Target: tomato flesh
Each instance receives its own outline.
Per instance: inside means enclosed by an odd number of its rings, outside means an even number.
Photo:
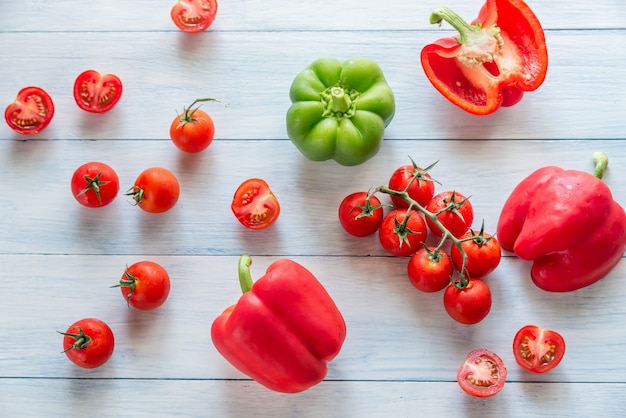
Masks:
[[[82,73],[76,78],[73,92],[74,98],[78,106],[83,110],[93,113],[103,113],[107,112],[113,108],[121,98],[123,87],[120,79],[115,74],[106,74],[102,75],[98,72],[94,70],[87,70]]]
[[[182,31],[190,33],[195,33],[205,31],[211,25],[215,18],[217,12],[218,4],[216,0],[180,0],[171,8],[171,17],[176,26]]]
[[[507,370],[501,358],[494,353],[486,349],[477,349],[469,352],[464,362],[459,368],[457,374],[457,380],[461,388],[470,395],[481,398],[493,396],[501,391],[506,381],[507,374]]]
[[[9,127],[20,134],[27,135],[37,134],[47,127],[54,115],[54,104],[50,96],[42,88],[31,86],[23,88],[19,91],[14,102],[8,105],[5,111],[5,120]]]
[[[231,209],[240,223],[246,227],[254,230],[265,229],[274,223],[278,218],[280,211],[280,206],[277,199],[270,189],[268,184],[264,180],[257,178],[252,178],[243,182],[237,189],[234,195],[231,205]]]
[[[545,373],[555,368],[561,361],[564,355],[566,346],[564,339],[558,332],[550,330],[546,330],[533,325],[528,325],[521,328],[515,335],[513,345],[513,350],[516,361],[522,368],[534,373]]]

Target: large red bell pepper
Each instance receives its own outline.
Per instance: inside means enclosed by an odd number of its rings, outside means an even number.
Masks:
[[[277,260],[268,267],[265,275],[253,284],[250,274],[251,257],[243,255],[239,263],[239,278],[243,293],[237,304],[226,309],[212,324],[211,335],[215,347],[238,370],[270,389],[280,392],[293,393],[303,391],[321,382],[327,374],[327,363],[338,355],[346,336],[346,325],[339,310],[321,283],[302,265],[287,259]]]
[[[601,179],[608,163],[608,157],[602,153],[594,153],[596,168],[594,174],[551,166],[541,168],[532,173],[516,186],[504,205],[497,226],[497,235],[503,248],[526,260],[532,260],[531,278],[539,288],[549,291],[570,291],[585,287],[605,277],[620,260],[626,250],[626,214],[621,206],[613,199],[610,189]]]
[[[460,36],[443,38],[425,46],[421,52],[421,64],[429,80],[436,89],[451,102],[470,113],[478,115],[486,115],[495,111],[501,106],[510,106],[521,100],[523,93],[537,89],[545,79],[548,63],[548,56],[544,32],[538,19],[528,5],[521,0],[487,0],[481,9],[476,20],[470,24],[444,5],[430,15],[430,22],[434,24],[446,21],[459,31]]]

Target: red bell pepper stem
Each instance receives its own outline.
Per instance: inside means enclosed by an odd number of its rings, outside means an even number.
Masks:
[[[441,6],[430,14],[430,24],[440,24],[444,20],[452,26],[459,32],[460,36],[457,40],[463,47],[462,51],[457,57],[460,61],[469,66],[475,66],[487,62],[492,62],[500,50],[503,45],[503,39],[500,33],[500,28],[494,24],[491,28],[483,29],[481,22],[471,25],[467,22],[455,12],[445,6]]]
[[[602,178],[607,168],[609,160],[607,155],[604,152],[598,151],[591,154],[594,160],[596,165],[594,170],[593,175],[599,179],[603,179]]]
[[[252,258],[248,255],[242,255],[239,260],[238,267],[238,272],[240,284],[243,294],[251,290],[253,283],[250,271],[250,267],[252,263]]]

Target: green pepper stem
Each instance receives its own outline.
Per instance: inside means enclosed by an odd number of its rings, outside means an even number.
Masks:
[[[592,154],[595,164],[593,175],[599,179],[602,179],[605,172],[607,168],[609,160],[607,155],[604,152],[598,151]]]
[[[343,88],[336,86],[330,89],[331,97],[331,111],[338,113],[343,113],[349,110],[351,106],[352,102],[349,96],[345,92]]]
[[[245,254],[240,257],[238,265],[238,274],[241,288],[243,293],[245,293],[251,290],[253,283],[250,271],[250,267],[252,263],[252,260],[250,256]]]
[[[440,24],[444,20],[447,22],[459,32],[460,36],[460,43],[464,43],[467,38],[467,34],[471,32],[477,32],[481,30],[480,25],[471,25],[455,12],[446,6],[441,6],[432,12],[428,21],[432,24]]]

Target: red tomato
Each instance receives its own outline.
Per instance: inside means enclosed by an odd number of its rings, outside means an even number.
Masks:
[[[409,197],[416,201],[422,206],[426,206],[428,202],[432,199],[435,189],[434,181],[428,172],[436,163],[431,165],[425,169],[418,167],[413,161],[413,164],[401,166],[394,171],[389,180],[388,187],[393,190],[398,191],[407,191]],[[399,196],[391,195],[391,200],[397,208],[407,208],[410,204]]]
[[[177,147],[183,151],[193,153],[199,152],[205,149],[210,145],[214,138],[215,127],[212,118],[205,112],[197,108],[192,108],[195,104],[201,101],[207,101],[215,99],[197,99],[187,108],[172,121],[170,128],[170,138]]]
[[[166,169],[158,167],[153,167],[145,170],[137,177],[134,185],[127,194],[132,196],[138,206],[145,211],[152,213],[162,213],[172,208],[178,200],[180,193],[180,187],[177,179],[174,174]]]
[[[425,207],[430,212],[436,214],[439,221],[453,236],[458,237],[466,233],[471,226],[474,218],[473,208],[469,200],[463,194],[453,191],[447,191],[438,194],[431,199]],[[427,217],[426,222],[431,231],[438,236],[442,236],[443,232],[432,220]]]
[[[38,133],[48,126],[54,115],[54,104],[50,96],[42,88],[30,86],[24,88],[19,91],[14,102],[8,105],[5,111],[5,118],[7,125],[20,134],[29,135]]]
[[[383,219],[383,207],[380,201],[377,197],[366,192],[355,192],[345,197],[340,204],[338,212],[338,216],[340,223],[346,232],[357,237],[363,237],[368,236],[377,231],[381,224]]]
[[[243,182],[237,189],[234,195],[231,205],[231,209],[238,220],[241,224],[248,228],[257,230],[266,228],[273,224],[278,218],[280,211],[280,206],[277,199],[270,189],[268,185],[264,180],[257,178],[251,178]]]
[[[170,279],[166,270],[160,265],[154,262],[148,261],[140,261],[126,268],[122,276],[118,285],[112,287],[121,287],[121,292],[129,305],[141,310],[152,310],[162,305],[168,297],[170,290]]]
[[[466,233],[459,238],[464,241],[460,244],[466,254],[465,267],[464,265],[465,272],[461,272],[467,277],[483,277],[489,274],[499,265],[501,258],[501,248],[497,239],[493,236],[482,231],[473,230]],[[463,267],[463,257],[461,252],[456,245],[452,245],[450,253],[455,268],[460,272]]]
[[[407,208],[393,210],[385,216],[379,229],[379,239],[381,244],[386,251],[392,255],[397,256],[409,256],[418,251],[422,244],[426,241],[427,235],[427,229],[424,221],[418,212],[412,210],[407,214]]]
[[[413,286],[419,290],[426,292],[437,292],[449,285],[453,272],[452,264],[449,256],[443,251],[437,250],[433,247],[422,247],[414,254],[410,258],[407,269],[409,279]]]
[[[101,162],[89,162],[82,165],[75,170],[71,180],[71,186],[72,194],[79,203],[87,207],[102,207],[107,205],[113,201],[119,190],[119,178],[113,168],[106,164]]]
[[[549,371],[556,367],[561,361],[564,355],[566,347],[564,339],[558,332],[550,330],[545,330],[539,327],[532,325],[523,326],[516,334],[513,343],[513,350],[514,356],[518,364],[523,368],[534,373],[544,373]]]
[[[106,74],[102,75],[98,72],[94,70],[87,70],[77,76],[74,85],[73,96],[78,106],[85,111],[93,113],[104,113],[112,109],[121,98],[123,88],[121,80],[115,74]]]
[[[89,369],[99,367],[108,361],[112,354],[114,349],[114,336],[109,326],[101,320],[93,318],[86,318],[78,321],[71,325],[63,335],[63,349],[68,358],[78,366]]]
[[[475,278],[470,278],[468,284],[464,287],[459,286],[457,282],[449,284],[444,293],[444,307],[449,316],[458,322],[464,324],[474,324],[479,322],[487,316],[490,310],[492,302],[491,293],[487,284],[482,280]]]
[[[506,382],[507,370],[501,358],[494,353],[486,349],[476,349],[469,353],[457,373],[457,380],[461,388],[470,395],[481,398],[489,397],[495,395],[501,391]]]
[[[524,92],[518,88],[513,86],[506,86],[502,88],[502,97],[503,97],[502,101],[501,106],[505,107],[509,107],[514,105],[520,102],[524,96]]]
[[[218,8],[218,4],[216,0],[178,0],[171,10],[171,17],[176,26],[181,30],[185,32],[192,33],[201,32],[207,29],[211,25],[215,18]]]

